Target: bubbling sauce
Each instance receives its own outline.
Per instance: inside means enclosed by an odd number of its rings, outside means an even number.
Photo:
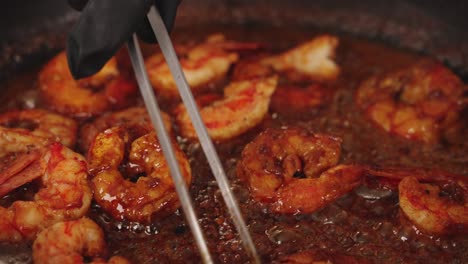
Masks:
[[[457,143],[428,145],[394,137],[377,128],[368,121],[354,103],[353,95],[360,82],[374,74],[401,68],[417,60],[421,56],[373,42],[341,35],[337,61],[342,70],[339,80],[331,85],[333,97],[328,104],[315,108],[293,113],[279,109],[271,110],[261,124],[242,135],[227,142],[215,144],[262,260],[267,263],[297,252],[312,249],[320,250],[328,254],[342,254],[360,257],[376,263],[468,263],[468,236],[461,234],[446,236],[432,236],[422,233],[407,220],[399,208],[397,192],[386,189],[360,187],[318,211],[310,214],[284,215],[272,213],[265,206],[251,199],[248,189],[236,176],[236,166],[244,146],[263,130],[270,127],[296,126],[316,132],[331,134],[343,138],[342,162],[347,163],[351,162],[385,166],[392,165],[443,169],[450,172],[468,175],[468,141],[462,139]],[[111,255],[121,255],[136,263],[201,263],[196,245],[181,210],[165,218],[156,220],[150,225],[116,221],[102,211],[98,205],[93,204],[88,216],[95,220],[104,230]],[[246,263],[248,259],[227,212],[218,188],[199,144],[181,140],[180,142],[191,163],[193,176],[190,192],[211,253],[216,263]],[[180,42],[198,40],[213,32],[224,32],[229,39],[265,42],[274,49],[281,50],[316,36],[318,32],[307,28],[286,28],[224,27],[183,30],[175,31],[175,39]],[[13,76],[7,87],[10,92],[7,105],[23,107],[41,105],[34,96],[34,77]],[[31,263],[29,245],[0,245],[0,260]],[[22,197],[17,192],[1,199],[3,205],[10,203],[11,197]],[[16,90],[15,85],[28,87],[27,92]],[[221,92],[223,86],[219,85],[212,89]],[[28,188],[22,188],[23,192],[28,193]],[[461,122],[468,120],[465,114]],[[26,80],[30,86],[23,84]]]

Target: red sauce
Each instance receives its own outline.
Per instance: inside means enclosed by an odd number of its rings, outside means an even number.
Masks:
[[[331,134],[343,139],[342,162],[348,163],[353,162],[384,166],[393,165],[441,169],[468,176],[468,142],[462,139],[456,143],[429,145],[395,137],[375,127],[354,104],[353,97],[354,91],[363,79],[373,74],[400,68],[416,60],[419,56],[379,44],[343,36],[340,41],[337,62],[343,69],[338,81],[330,86],[334,93],[329,103],[316,108],[307,108],[293,114],[287,109],[270,110],[268,116],[260,125],[237,138],[216,145],[219,154],[236,195],[262,260],[267,264],[284,256],[309,249],[320,250],[328,254],[354,256],[378,263],[468,263],[468,236],[461,234],[446,236],[431,236],[417,230],[399,209],[397,191],[393,188],[385,188],[385,184],[395,186],[392,181],[377,183],[368,188],[358,188],[326,207],[312,214],[286,215],[270,213],[265,206],[251,199],[247,187],[236,177],[236,164],[245,145],[267,127],[298,126],[312,131]],[[155,220],[150,226],[114,220],[103,212],[97,205],[93,205],[89,215],[103,228],[111,254],[125,256],[134,263],[200,263],[199,253],[181,210],[165,218]],[[217,263],[246,263],[248,259],[237,236],[203,153],[198,144],[180,142],[190,158],[193,175],[193,182],[190,191],[211,252]],[[184,41],[197,36],[200,41],[210,32],[224,31],[230,39],[266,42],[276,49],[283,49],[311,38],[317,33],[313,30],[296,28],[252,28],[213,28],[175,32],[176,39]],[[0,245],[0,259],[13,259],[20,255],[31,256],[29,246]],[[21,197],[13,195],[3,198],[1,205],[11,199]],[[222,85],[213,89],[222,94]],[[9,102],[19,102],[11,96]]]

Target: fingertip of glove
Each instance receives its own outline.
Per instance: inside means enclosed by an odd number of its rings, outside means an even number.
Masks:
[[[78,48],[76,42],[72,37],[69,37],[67,43],[66,51],[68,66],[71,73],[74,78],[77,79],[84,77],[79,71],[77,65],[77,58],[79,53]]]
[[[78,11],[80,11],[84,8],[88,1],[89,0],[68,0],[68,4],[74,9]]]
[[[166,27],[169,32],[172,30],[175,20],[178,7],[181,1],[182,0],[166,0],[164,1],[155,1],[155,4],[159,11]]]
[[[181,1],[182,0],[169,0],[161,1],[163,0],[157,1],[155,0],[155,5],[160,13],[161,16],[168,32],[171,32],[175,21],[177,9]],[[144,21],[141,25],[137,30],[137,34],[142,41],[149,43],[157,43],[157,40],[152,29],[147,17],[145,16]]]
[[[157,41],[152,29],[146,16],[144,20],[144,21],[140,27],[138,28],[137,33],[138,37],[142,40],[147,43],[156,43]]]
[[[88,77],[96,73],[102,68],[105,63],[101,62],[102,58],[99,57],[92,54],[85,54],[81,51],[80,47],[73,37],[71,35],[68,39],[66,51],[68,64],[71,73],[74,79],[79,79],[83,78]]]

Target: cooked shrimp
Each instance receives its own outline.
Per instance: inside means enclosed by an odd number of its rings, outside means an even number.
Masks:
[[[275,92],[272,97],[271,107],[274,111],[281,112],[285,112],[297,114],[297,113],[302,111],[311,109],[316,108],[325,104],[328,100],[331,94],[329,90],[318,84],[312,84],[305,87],[301,87],[288,85],[289,86],[279,86]]]
[[[232,83],[225,88],[224,93],[224,99],[220,100],[200,109],[200,113],[210,136],[215,140],[224,140],[235,137],[243,133],[257,125],[264,117],[268,110],[271,96],[276,89],[277,81],[277,77],[271,77],[264,79],[252,80],[236,82]],[[176,120],[181,130],[183,136],[189,138],[196,138],[196,134],[185,107],[182,103],[176,110]]]
[[[33,135],[31,132],[24,129],[11,128],[7,128],[0,126],[0,158],[8,154],[22,152],[26,152],[30,150],[42,147],[49,145],[53,141],[49,138],[45,138],[40,136]]]
[[[316,80],[333,80],[338,76],[340,71],[339,66],[334,62],[335,51],[339,42],[338,38],[330,35],[323,35],[315,38],[279,55],[263,59],[259,62],[263,65],[271,66],[275,70],[279,72],[292,72],[300,74]]]
[[[86,152],[97,134],[111,127],[124,125],[128,126],[132,126],[136,125],[141,127],[145,127],[148,132],[154,129],[149,116],[145,108],[141,107],[132,107],[121,111],[109,113],[102,116],[90,123],[85,124],[80,131],[80,146],[82,151]],[[172,128],[171,119],[165,112],[161,112],[166,129],[169,134],[173,133],[172,132]]]
[[[39,85],[42,97],[49,107],[58,112],[75,117],[83,118],[97,115],[109,110],[115,105],[121,104],[118,100],[125,99],[136,92],[136,84],[119,73],[116,60],[113,58],[95,75],[82,80],[75,81],[69,71],[65,52],[61,52],[48,63],[43,68],[39,76]],[[102,87],[106,87],[103,89],[97,89]]]
[[[94,197],[99,205],[115,218],[148,223],[153,216],[159,216],[174,212],[180,206],[172,179],[160,145],[154,132],[141,136],[135,130],[122,127],[114,127],[97,135],[88,153],[89,168],[93,177]],[[191,170],[187,158],[174,142],[175,153],[187,186],[191,183]],[[119,169],[124,159],[126,149],[129,149],[128,161],[136,170],[133,175],[122,175]],[[137,176],[143,172],[146,176],[141,176],[134,182],[123,178]]]
[[[97,224],[88,218],[82,218],[78,220],[62,222],[57,223],[40,232],[33,244],[33,259],[35,263],[84,263],[84,257],[93,258],[91,263],[104,263],[125,264],[130,262],[124,258],[119,256],[112,257],[107,263],[103,258],[107,255],[107,248],[103,232]]]
[[[36,109],[32,110],[12,111],[0,115],[0,158],[10,153],[25,152],[37,148],[43,147],[57,141],[67,146],[74,146],[76,139],[77,123],[73,120],[45,110]]]
[[[456,127],[462,105],[462,96],[464,89],[461,80],[449,70],[437,62],[427,60],[423,60],[407,68],[382,76],[374,76],[362,83],[356,94],[356,102],[364,111],[366,116],[378,126],[388,132],[408,139],[420,141],[427,143],[437,143],[445,132]]]
[[[231,65],[237,61],[240,55],[235,50],[250,49],[257,49],[258,45],[246,43],[239,43],[225,40],[224,35],[216,34],[208,37],[206,41],[190,49],[180,60],[186,79],[192,89],[192,92],[196,93],[207,85],[225,77]],[[146,66],[151,83],[158,94],[165,98],[177,98],[178,94],[174,80],[168,66],[165,62],[162,54],[158,53],[146,59]]]
[[[15,132],[24,131],[30,131],[32,135],[39,137],[48,138],[54,141],[56,141],[68,147],[73,147],[76,141],[77,128],[77,124],[74,120],[48,111],[39,109],[12,111],[0,114],[0,126],[11,128],[16,128]]]
[[[18,182],[26,183],[25,179],[40,178],[41,188],[35,195],[33,201],[16,201],[8,208],[0,207],[0,241],[20,241],[24,239],[33,239],[39,231],[57,222],[81,218],[88,210],[92,197],[92,193],[88,183],[86,163],[83,157],[58,143],[53,143],[34,157],[27,157],[18,159],[19,164],[15,170],[5,170],[0,173],[0,177],[3,181],[0,186],[0,197],[18,186]]]
[[[353,189],[360,184],[363,170],[360,166],[348,165],[337,165],[341,151],[341,140],[330,136],[319,134],[313,134],[294,128],[286,129],[268,129],[263,132],[244,148],[237,169],[237,176],[246,182],[254,199],[271,205],[273,211],[283,213],[308,213],[313,212],[327,205]]]
[[[394,168],[385,168],[380,170],[370,169],[369,171],[371,175],[400,180],[398,187],[400,208],[410,221],[423,231],[433,234],[446,234],[456,231],[465,230],[468,226],[468,180],[466,176],[454,174],[439,170],[408,169]]]
[[[237,81],[265,77],[273,74],[284,73],[289,79],[296,80],[312,79],[319,81],[328,81],[336,79],[341,71],[339,67],[334,61],[335,53],[339,40],[335,36],[324,35],[315,38],[296,47],[278,55],[262,54],[239,61],[234,68],[232,79]]]
[[[461,201],[454,200],[454,197],[446,196],[439,186],[432,184],[428,184],[420,183],[416,177],[406,177],[399,183],[399,195],[400,207],[407,217],[420,229],[429,233],[443,234],[448,232],[452,229],[460,228],[465,229],[468,227],[468,190],[467,185],[460,186],[462,189],[462,197]]]

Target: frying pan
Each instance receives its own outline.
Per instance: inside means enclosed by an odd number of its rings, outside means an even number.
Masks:
[[[468,23],[466,13],[468,6],[463,0],[444,1],[440,0],[398,0],[394,1],[374,0],[349,1],[345,0],[316,0],[312,1],[302,0],[291,1],[271,0],[184,0],[179,10],[175,30],[192,27],[202,28],[213,23],[228,27],[234,25],[245,27],[254,25],[296,27],[313,27],[329,32],[343,33],[380,41],[396,47],[432,56],[447,64],[466,80],[468,76],[468,36],[464,33]],[[16,0],[3,3],[0,13],[0,81],[7,79],[15,73],[42,64],[57,51],[63,49],[67,33],[79,14],[69,8],[64,0]],[[278,32],[276,38],[279,43],[282,38],[282,33]]]
[[[468,73],[468,36],[465,31],[468,24],[466,16],[468,5],[464,0],[445,1],[441,0],[398,0],[394,1],[376,0],[347,1],[343,0],[317,0],[311,1],[303,0],[289,1],[273,0],[184,0],[178,14],[176,29],[195,25],[200,26],[216,23],[220,25],[250,25],[254,24],[300,26],[311,26],[336,32],[344,32],[372,39],[381,40],[394,46],[430,55],[447,64],[463,76]],[[43,61],[55,51],[64,47],[64,37],[79,15],[68,7],[65,0],[19,0],[3,2],[0,11],[0,79],[5,79],[9,72]],[[281,39],[280,33],[277,39]]]

